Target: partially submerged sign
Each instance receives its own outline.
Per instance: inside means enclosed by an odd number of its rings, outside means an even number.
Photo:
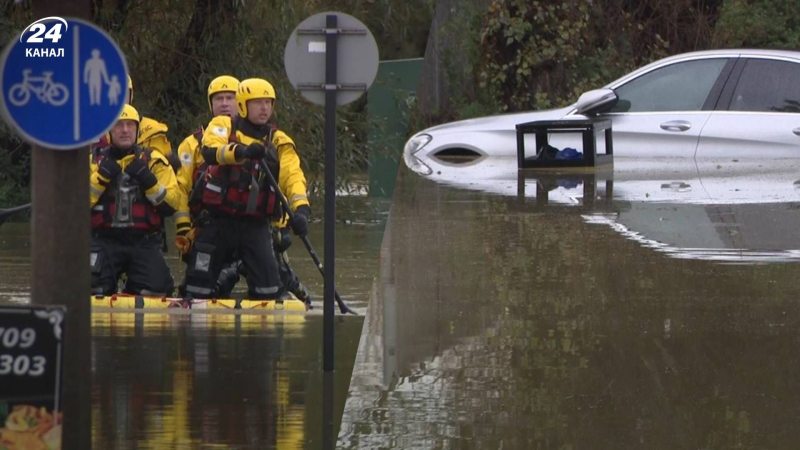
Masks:
[[[64,309],[60,307],[14,307],[2,306],[0,310],[0,449],[10,444],[10,448],[61,448],[62,421],[61,404],[61,385]]]
[[[357,99],[367,90],[374,80],[378,71],[379,55],[377,44],[373,36],[364,24],[352,16],[339,12],[323,12],[309,17],[299,24],[288,40],[285,49],[284,62],[287,76],[293,87],[301,92],[304,97],[315,104],[325,105],[325,90],[337,90],[336,98],[337,106],[345,105]],[[332,86],[326,84],[326,54],[328,50],[325,37],[330,34],[337,34],[337,56],[336,85]],[[336,15],[337,24],[335,29],[326,28],[327,15]]]

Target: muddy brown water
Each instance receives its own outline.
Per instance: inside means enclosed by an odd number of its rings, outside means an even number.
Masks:
[[[479,185],[460,189],[437,183],[402,168],[382,246],[379,275],[365,323],[338,442],[339,448],[466,449],[666,449],[795,448],[800,440],[800,378],[797,371],[800,354],[799,210],[796,202],[726,204],[724,197],[707,204],[673,201],[648,202],[663,183],[657,183],[654,191],[634,193],[635,184],[615,182],[609,192],[602,183],[583,191],[584,180],[560,184],[553,179],[530,183],[527,194],[513,186],[505,196],[483,192]],[[745,184],[732,184],[731,195],[738,197]]]
[[[327,392],[322,371],[322,278],[298,239],[290,250],[291,264],[313,294],[317,315],[209,314],[183,311],[142,313],[97,311],[92,314],[92,386],[92,432],[94,448],[147,448],[324,449],[325,434],[338,429],[365,312],[376,273],[376,264],[389,204],[384,200],[355,197],[339,199],[337,207],[337,291],[361,317],[336,317],[334,374]],[[4,223],[0,229],[0,304],[24,304],[30,302],[30,239],[28,223]],[[323,259],[323,222],[315,221],[310,228],[310,240]],[[173,248],[166,256],[174,277],[179,279],[184,271]],[[323,425],[325,407],[332,397],[330,430]],[[247,289],[243,280],[236,292]],[[335,443],[335,434],[326,438]]]
[[[375,274],[375,263],[381,243],[388,210],[388,200],[363,197],[342,197],[337,202],[336,269],[337,289],[348,304],[358,312],[363,313],[368,303],[371,288]],[[0,226],[0,303],[23,304],[30,302],[30,223],[6,222]],[[312,293],[316,305],[322,306],[323,280],[300,240],[294,236],[293,244],[289,251],[291,265]],[[322,213],[322,205],[318,205],[309,229],[309,239],[320,259],[324,260],[324,247]],[[165,256],[176,284],[182,280],[185,265],[180,261],[172,244],[174,225],[167,223],[170,246]],[[246,292],[246,284],[243,278],[236,288],[237,295]]]

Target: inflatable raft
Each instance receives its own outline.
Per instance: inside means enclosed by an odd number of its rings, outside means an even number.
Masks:
[[[219,299],[187,299],[175,297],[138,296],[126,294],[117,294],[110,296],[90,296],[92,307],[119,309],[165,309],[172,308],[195,309],[239,309],[246,310],[250,309],[292,311],[297,312],[307,312],[310,308],[307,304],[293,296],[282,301],[270,300],[256,300],[231,298]]]

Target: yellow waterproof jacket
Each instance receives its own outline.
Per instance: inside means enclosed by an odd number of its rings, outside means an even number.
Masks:
[[[164,157],[165,155],[168,159],[172,152],[171,145],[166,134],[168,130],[167,125],[159,122],[151,118],[146,117],[142,117],[139,126],[139,130],[137,140],[137,144],[142,148],[150,148],[159,151]],[[101,148],[110,145],[110,134],[106,133],[92,146]]]
[[[171,145],[166,135],[168,128],[166,124],[157,121],[151,118],[146,117],[142,117],[140,122],[137,143],[141,148],[149,148],[157,151],[167,158],[171,155],[172,151]]]
[[[287,199],[291,209],[295,212],[301,205],[309,205],[306,179],[300,166],[300,160],[293,140],[282,131],[278,130],[272,134],[272,145],[276,148],[280,165],[280,170],[278,182],[280,190]],[[229,143],[229,138],[232,128],[231,118],[227,116],[217,116],[210,122],[203,135],[202,144],[206,152],[211,149],[215,156],[216,163],[223,165],[242,164],[241,160],[236,161],[235,154],[236,143]],[[237,129],[235,139],[237,143],[248,145],[254,142],[259,142],[266,145],[263,139],[245,135],[242,131]],[[278,225],[285,226],[285,222]]]
[[[201,127],[196,133],[188,136],[182,141],[178,148],[178,158],[181,164],[176,173],[176,176],[181,196],[179,206],[174,216],[175,224],[177,233],[188,232],[192,226],[188,202],[193,186],[193,181],[194,173],[204,162],[201,151],[202,131]]]
[[[148,166],[159,182],[144,193],[146,197],[155,207],[164,204],[169,208],[160,207],[159,211],[177,211],[179,204],[180,194],[175,175],[167,159],[159,152],[153,149]],[[97,203],[110,181],[98,174],[98,164],[92,163],[90,167],[90,208]],[[123,171],[135,156],[133,153],[116,161]]]

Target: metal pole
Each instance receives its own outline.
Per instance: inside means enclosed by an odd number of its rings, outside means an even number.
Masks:
[[[32,271],[32,303],[42,305],[60,304],[66,306],[62,400],[64,414],[62,448],[91,449],[91,377],[90,354],[91,339],[90,316],[90,276],[89,267],[90,227],[88,206],[89,180],[88,149],[84,148],[66,151],[58,151],[34,145],[32,152],[32,213],[31,236]],[[90,0],[38,0],[33,3],[34,17],[69,16],[90,20]]]
[[[334,328],[335,256],[335,202],[336,188],[335,184],[336,176],[336,89],[331,87],[337,85],[337,35],[329,32],[326,36],[326,81],[327,88],[325,96],[325,207],[324,246],[324,318],[323,337],[324,341],[323,362],[323,368],[326,373],[334,370]],[[337,15],[326,15],[326,28],[331,29],[337,28]]]
[[[323,378],[323,436],[322,440],[323,444],[322,448],[325,450],[333,450],[335,447],[337,436],[334,435],[333,416],[334,390],[334,372],[323,372],[322,376]]]

